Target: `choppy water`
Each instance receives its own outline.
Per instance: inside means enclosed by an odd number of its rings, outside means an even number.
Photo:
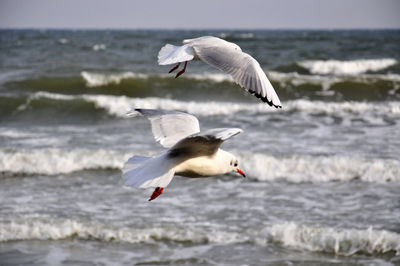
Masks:
[[[400,264],[400,31],[0,31],[0,264],[59,265],[125,264],[252,265],[296,265],[343,264],[347,265]],[[148,121],[143,118],[126,119],[125,114],[132,107],[159,108],[189,112],[198,116],[203,129],[215,127],[242,127],[245,132],[225,143],[223,147],[238,156],[240,165],[247,174],[246,180],[234,175],[200,179],[175,178],[161,197],[149,204],[147,200],[152,191],[123,188],[120,171],[125,160],[133,155],[156,155],[163,150],[152,138]],[[245,93],[227,76],[200,62],[190,62],[186,74],[177,79],[167,74],[169,67],[158,66],[156,62],[158,50],[165,43],[179,44],[183,39],[212,34],[236,43],[258,60],[280,96],[283,107],[277,111]]]

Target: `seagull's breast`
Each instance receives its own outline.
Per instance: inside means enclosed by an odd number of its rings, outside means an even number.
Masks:
[[[218,162],[215,157],[205,156],[190,158],[175,166],[175,174],[178,175],[188,177],[204,177],[218,175],[223,174],[227,172],[225,168]]]

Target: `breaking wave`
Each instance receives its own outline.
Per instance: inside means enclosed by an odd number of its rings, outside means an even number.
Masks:
[[[113,74],[109,74],[93,73],[84,71],[80,73],[82,77],[85,81],[87,87],[95,87],[102,86],[110,84],[119,84],[123,79],[134,78],[146,78],[149,76],[147,75],[138,73],[130,72],[125,72]]]
[[[397,64],[397,60],[390,58],[385,58],[383,59],[362,59],[346,61],[332,60],[309,60],[303,61],[296,63],[300,66],[309,70],[311,74],[334,75],[356,75],[368,72],[374,72],[382,70],[394,65]]]
[[[31,221],[13,222],[6,224],[0,224],[0,241],[23,240],[37,239],[44,240],[56,240],[76,237],[80,239],[94,239],[102,241],[113,241],[133,243],[146,243],[167,240],[177,242],[205,243],[209,242],[226,243],[232,243],[239,242],[240,236],[231,232],[217,232],[217,234],[207,234],[206,230],[186,228],[179,228],[175,225],[171,226],[144,228],[134,228],[111,226],[107,226],[103,224],[88,223],[71,220],[64,220],[60,221],[54,220],[48,221],[35,220]]]
[[[97,73],[93,72],[81,71],[81,76],[84,80],[87,87],[98,87],[107,85],[112,84],[120,84],[122,80],[131,79],[147,79],[152,77],[155,78],[166,78],[171,79],[172,77],[171,75],[163,74],[153,75],[142,73],[137,73],[129,71],[125,72],[117,73]],[[180,78],[183,79],[208,80],[219,83],[225,81],[234,82],[230,75],[225,74],[221,73],[210,73],[194,74],[188,73],[184,76]]]
[[[271,81],[279,82],[281,87],[287,87],[288,85],[296,87],[303,85],[314,85],[319,86],[325,91],[332,89],[332,85],[333,86],[340,83],[342,87],[344,83],[355,84],[363,84],[368,85],[383,81],[387,82],[400,83],[400,75],[396,74],[365,74],[354,76],[335,76],[313,75],[305,75],[295,72],[285,73],[272,71],[267,74]]]
[[[317,85],[326,90],[330,89],[333,85],[346,82],[351,84],[355,83],[364,84],[369,84],[381,81],[387,81],[396,83],[400,82],[400,75],[396,74],[365,74],[354,76],[325,76],[324,73],[313,73],[317,75],[305,75],[294,72],[287,73],[274,71],[265,71],[271,81],[279,83],[281,87],[307,85]],[[153,75],[142,73],[129,72],[113,73],[97,73],[85,71],[81,72],[81,76],[84,80],[87,87],[99,87],[114,84],[120,84],[123,80],[132,79],[149,79],[153,78],[160,79],[170,79],[174,81],[170,75],[166,74],[159,74]],[[187,73],[179,79],[192,79],[200,81],[209,81],[217,83],[226,82],[234,82],[231,76],[223,73],[218,73],[207,72],[203,73]]]
[[[48,175],[65,174],[77,171],[93,169],[118,169],[122,168],[123,164],[129,157],[129,155],[121,152],[106,150],[99,150],[79,149],[67,150],[52,148],[46,148],[48,149],[18,150],[10,149],[0,150],[0,172],[15,174],[43,174]]]
[[[94,46],[93,44],[92,50],[98,52],[96,51],[105,50],[107,48],[105,44],[95,44]]]
[[[214,102],[184,101],[162,98],[151,97],[147,98],[132,98],[125,96],[99,95],[69,95],[45,92],[38,92],[28,97],[26,102],[18,107],[19,112],[25,110],[35,101],[43,99],[66,101],[72,101],[81,100],[95,105],[96,108],[100,108],[106,111],[110,115],[120,117],[126,117],[126,113],[134,107],[139,108],[161,109],[168,110],[179,110],[200,116],[227,115],[240,112],[259,113],[271,113],[280,111],[291,112],[300,112],[335,115],[352,113],[357,114],[389,115],[396,116],[400,115],[400,102],[395,101],[382,103],[368,102],[331,102],[300,100],[288,101],[283,104],[283,110],[278,110],[271,108],[262,103],[243,103],[221,102]]]
[[[261,181],[273,181],[282,180],[295,183],[306,182],[328,182],[337,181],[346,182],[354,180],[360,180],[364,182],[400,182],[400,161],[387,159],[371,159],[353,158],[342,156],[307,156],[303,155],[287,157],[275,157],[263,154],[252,154],[250,155],[242,155],[240,159],[241,164],[249,177]]]
[[[312,251],[317,251],[348,256],[357,253],[364,253],[368,254],[392,252],[400,253],[400,235],[396,233],[383,230],[375,230],[371,227],[366,230],[352,229],[341,229],[326,227],[316,227],[301,225],[291,222],[284,223],[272,226],[269,232],[270,239],[275,242],[278,242],[285,246]]]
[[[202,244],[209,243],[219,243],[223,244],[251,242],[263,246],[275,243],[294,248],[312,251],[318,251],[349,256],[356,253],[379,254],[390,252],[400,253],[400,235],[393,232],[369,228],[365,230],[347,229],[339,229],[327,227],[318,227],[301,225],[291,222],[286,222],[268,227],[261,231],[250,229],[238,232],[217,230],[212,228],[199,226],[192,227],[183,225],[167,224],[160,226],[153,226],[149,228],[122,227],[91,222],[82,222],[68,219],[64,220],[41,220],[36,218],[0,224],[0,241],[33,240],[58,240],[70,238],[86,239],[93,239],[106,242],[111,241],[133,243],[152,243],[160,241],[166,241]]]
[[[259,181],[272,181],[283,180],[296,183],[305,182],[329,182],[336,181],[347,182],[358,179],[364,182],[400,182],[400,161],[385,159],[368,159],[333,156],[329,157],[317,156],[295,156],[279,158],[264,154],[238,154],[243,169],[251,179]],[[77,171],[103,169],[122,169],[124,162],[135,153],[111,150],[69,149],[45,148],[29,150],[6,149],[0,150],[0,172],[15,174],[43,174],[48,175],[67,174]]]

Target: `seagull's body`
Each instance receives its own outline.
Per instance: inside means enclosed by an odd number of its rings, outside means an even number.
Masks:
[[[222,149],[218,149],[217,152],[210,156],[201,156],[188,159],[179,164],[175,166],[175,174],[182,176],[189,177],[203,177],[214,176],[223,174],[228,173],[232,171],[231,167],[226,167],[228,166],[223,164],[226,158],[235,157]]]
[[[219,175],[235,171],[244,176],[244,174],[238,167],[238,162],[234,155],[219,148],[223,142],[233,136],[243,132],[240,128],[219,128],[201,132],[197,118],[187,113],[146,109],[135,109],[135,111],[147,117],[151,121],[152,131],[156,140],[168,150],[162,154],[154,158],[138,156],[131,157],[125,164],[123,170],[123,177],[127,186],[142,188],[156,187],[150,199],[151,201],[162,194],[163,190],[171,181],[175,174],[187,177],[202,177]]]
[[[158,55],[158,64],[163,65],[178,64],[170,70],[170,73],[174,71],[179,67],[181,63],[185,62],[184,68],[176,74],[177,78],[185,72],[188,61],[195,60],[201,60],[210,65],[217,68],[226,73],[231,75],[234,81],[247,91],[268,104],[277,108],[281,108],[281,103],[272,85],[256,60],[248,54],[243,52],[239,46],[235,44],[213,36],[204,36],[199,38],[183,40],[183,46],[176,46],[168,44],[161,48]]]

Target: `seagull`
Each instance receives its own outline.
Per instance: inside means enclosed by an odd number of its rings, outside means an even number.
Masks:
[[[155,188],[149,200],[150,202],[163,193],[164,189],[171,181],[175,174],[186,177],[205,177],[225,174],[234,171],[245,177],[244,172],[238,168],[238,161],[234,155],[224,150],[220,149],[221,144],[226,140],[244,131],[239,128],[215,128],[201,133],[198,119],[194,116],[183,112],[148,109],[135,109],[127,115],[131,115],[139,114],[146,117],[150,120],[153,134],[156,141],[169,150],[156,157],[133,156],[124,164],[122,176],[126,186],[138,188]]]
[[[178,69],[180,65],[184,62],[184,68],[176,74],[175,79],[185,72],[189,60],[201,60],[210,65],[232,76],[233,80],[248,92],[268,104],[277,108],[282,108],[281,103],[271,83],[257,61],[253,57],[246,53],[242,52],[241,48],[235,44],[213,36],[204,36],[197,38],[183,40],[183,46],[175,46],[168,43],[160,49],[158,56],[158,65],[164,65],[177,64],[168,72],[170,73]]]

